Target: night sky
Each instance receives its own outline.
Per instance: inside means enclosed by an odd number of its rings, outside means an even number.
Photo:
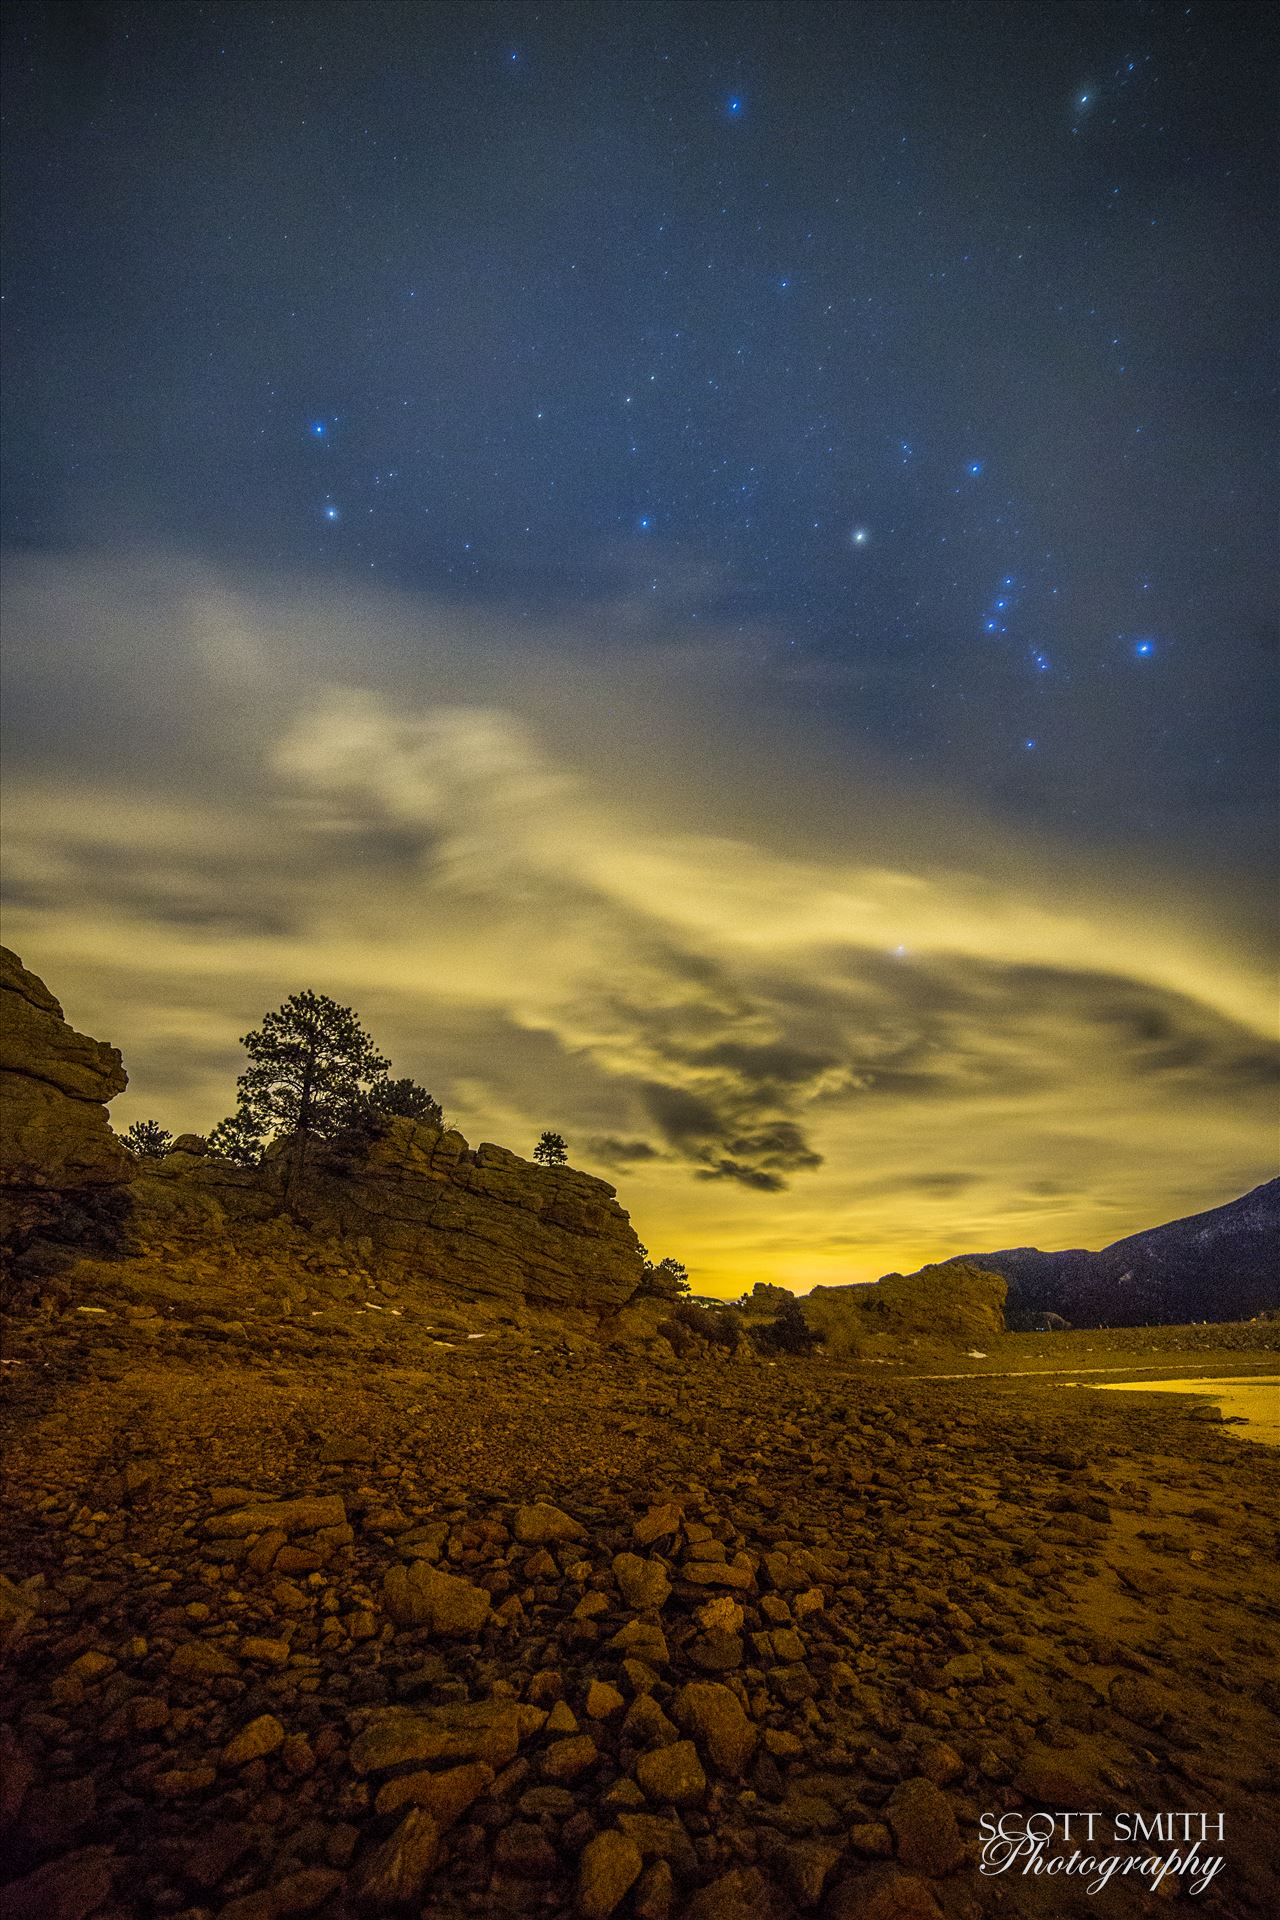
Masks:
[[[572,1162],[615,1181],[648,1245],[686,1260],[705,1291],[864,1278],[975,1248],[1092,1244],[1228,1198],[1274,1173],[1276,10],[1227,4],[883,5],[10,5],[4,23],[6,938],[61,996],[73,1022],[122,1046],[132,1081],[112,1116],[206,1130],[231,1106],[240,1032],[302,985],[354,1004],[398,1071],[423,1080],[467,1134],[528,1151],[544,1125],[568,1135]]]

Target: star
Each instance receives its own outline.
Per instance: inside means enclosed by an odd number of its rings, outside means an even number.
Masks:
[[[331,523],[337,522],[341,517],[339,508],[335,505],[331,503],[325,505],[323,512],[324,518]]]
[[[852,545],[862,547],[869,543],[869,530],[864,526],[859,526],[852,529],[850,537]]]
[[[1151,639],[1145,638],[1137,641],[1134,645],[1133,650],[1135,655],[1140,658],[1147,658],[1153,656],[1155,652],[1155,642]]]
[[[743,99],[736,95],[730,97],[727,103],[727,112],[730,117],[740,117],[743,110]]]
[[[309,431],[312,437],[318,439],[323,439],[327,437],[328,429],[327,424],[322,420],[317,419],[311,422]]]

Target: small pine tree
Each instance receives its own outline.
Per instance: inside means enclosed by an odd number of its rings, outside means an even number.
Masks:
[[[534,1159],[547,1167],[560,1166],[567,1163],[568,1153],[568,1145],[562,1134],[546,1129],[541,1135],[533,1151]]]
[[[174,1136],[153,1120],[133,1122],[123,1136],[124,1143],[131,1153],[140,1158],[157,1159],[164,1157],[172,1145]]]

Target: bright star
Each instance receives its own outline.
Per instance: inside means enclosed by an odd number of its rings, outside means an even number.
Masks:
[[[650,529],[651,525],[651,517],[647,515],[639,517],[638,526],[641,531],[646,531]]]
[[[1037,744],[1036,739],[1028,739],[1024,741],[1024,750],[1031,751],[1035,749]]]
[[[856,546],[865,546],[869,540],[869,530],[865,527],[854,527],[851,533],[851,543]]]
[[[977,477],[983,472],[983,461],[973,461],[969,463],[967,470],[970,476]]]
[[[324,507],[323,511],[325,519],[330,522],[337,522],[341,517],[339,508],[335,505],[329,504]]]
[[[322,420],[314,420],[310,426],[310,432],[313,437],[322,439],[326,437],[328,429],[326,423]]]
[[[731,117],[736,117],[740,116],[743,109],[743,102],[740,96],[733,96],[728,100],[727,107],[727,111]]]
[[[1155,642],[1150,639],[1141,639],[1135,643],[1133,650],[1136,656],[1144,658],[1154,655],[1155,649]]]
[[[997,621],[989,617],[984,624],[986,633],[994,633],[999,630]]]

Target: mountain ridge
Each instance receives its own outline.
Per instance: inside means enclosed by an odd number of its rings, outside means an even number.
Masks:
[[[1078,1248],[1049,1253],[1030,1246],[957,1256],[954,1261],[1000,1274],[1008,1284],[1006,1322],[1013,1329],[1049,1312],[1080,1326],[1167,1324],[1245,1319],[1280,1305],[1280,1180],[1279,1176],[1224,1204],[1123,1237],[1096,1251]]]

